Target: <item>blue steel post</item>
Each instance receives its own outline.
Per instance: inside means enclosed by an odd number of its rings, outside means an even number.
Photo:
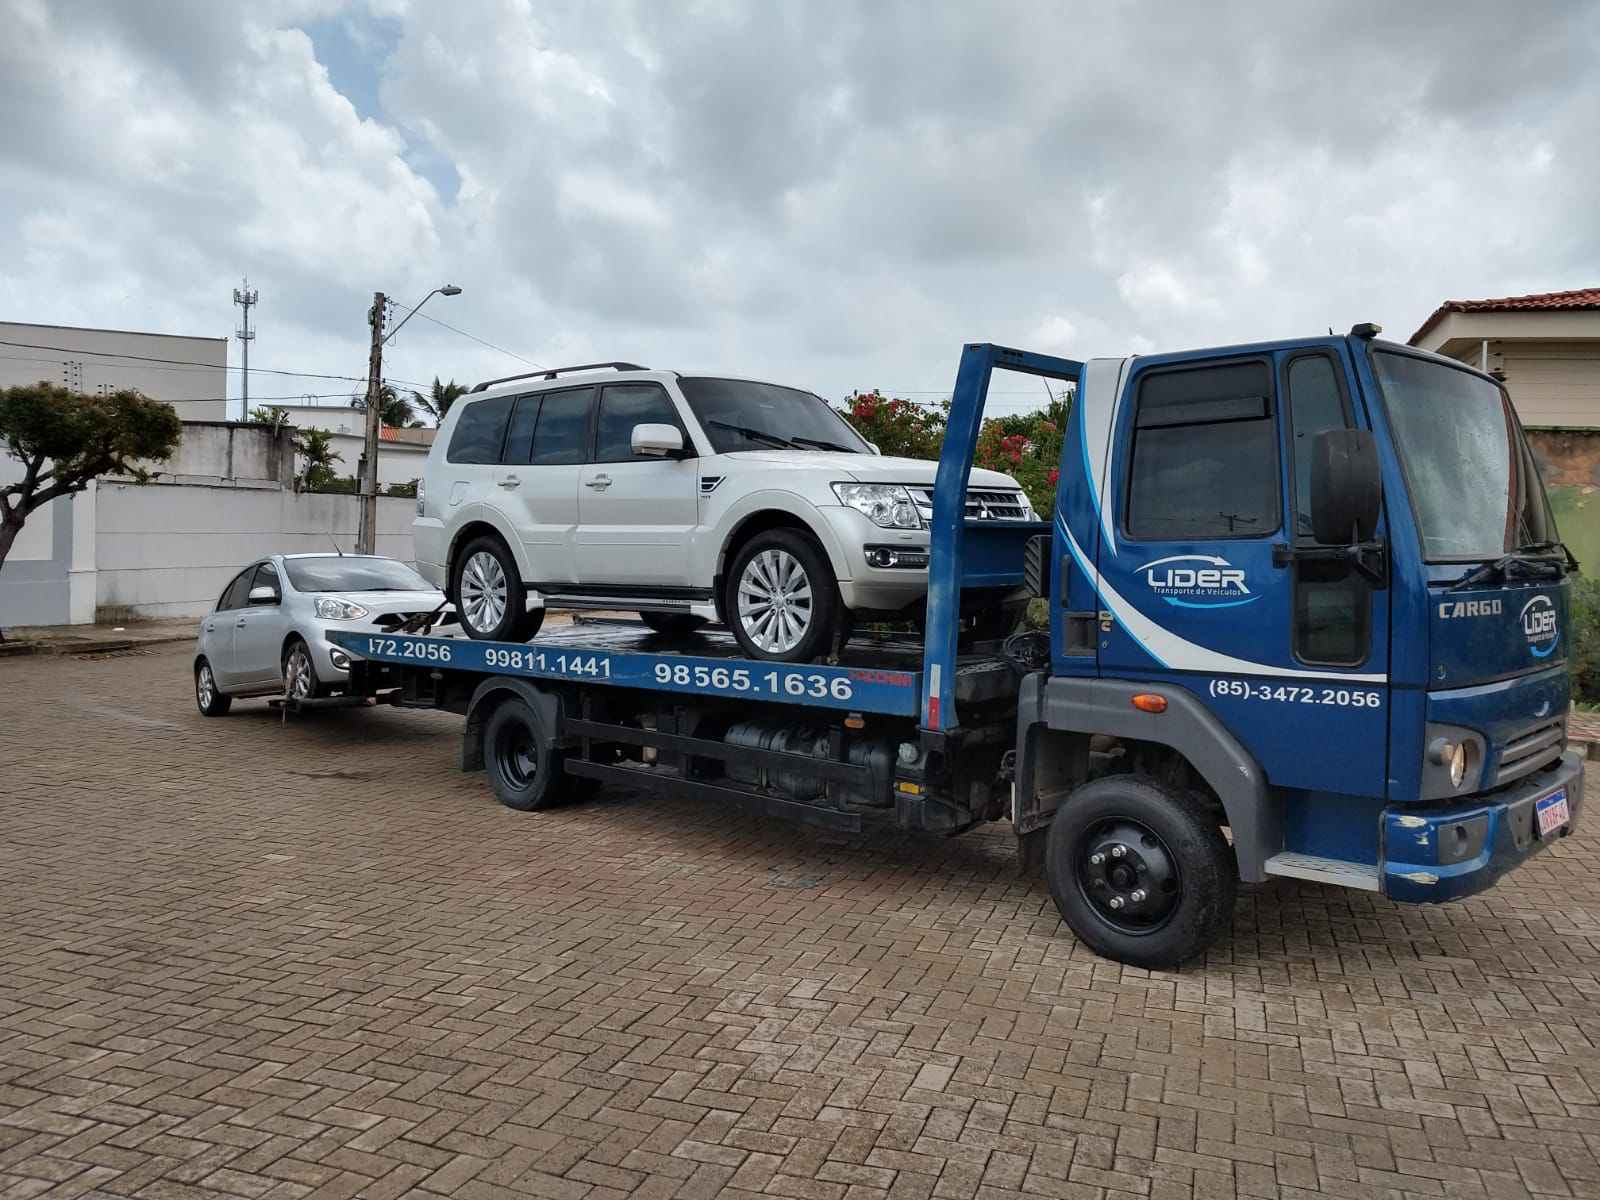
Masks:
[[[971,471],[991,375],[994,367],[1075,382],[1080,378],[1082,363],[988,344],[969,344],[963,348],[935,484],[930,539],[929,583],[926,610],[922,708],[918,719],[922,728],[945,732],[957,727],[954,700],[967,481]]]

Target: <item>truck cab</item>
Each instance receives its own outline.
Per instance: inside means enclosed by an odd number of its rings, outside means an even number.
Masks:
[[[1018,736],[1016,824],[1026,854],[1048,859],[1057,902],[1077,932],[1123,960],[1167,961],[1186,920],[1171,883],[1184,872],[1183,829],[1159,829],[1136,813],[1083,822],[1066,816],[1084,789],[1148,786],[1220,824],[1237,878],[1300,877],[1370,890],[1407,902],[1468,896],[1572,828],[1582,802],[1582,760],[1566,749],[1569,574],[1577,567],[1560,543],[1535,463],[1503,385],[1456,361],[1376,339],[1376,326],[1359,326],[1348,335],[1087,362],[1081,367],[1049,542],[1050,664],[1024,681]],[[1136,868],[1108,875],[1112,847]]]

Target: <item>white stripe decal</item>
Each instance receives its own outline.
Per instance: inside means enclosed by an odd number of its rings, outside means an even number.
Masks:
[[[1100,515],[1106,545],[1110,553],[1117,553],[1115,526],[1111,513],[1112,506],[1106,502],[1110,473],[1108,467],[1110,443],[1128,359],[1094,359],[1085,366],[1082,405],[1085,466],[1095,506]]]
[[[1102,603],[1135,641],[1159,664],[1174,670],[1311,679],[1332,679],[1365,683],[1387,683],[1387,674],[1362,674],[1307,671],[1270,665],[1232,657],[1191,642],[1164,628],[1138,610],[1107,583],[1082,551],[1065,519],[1060,524],[1075,560],[1101,598]]]

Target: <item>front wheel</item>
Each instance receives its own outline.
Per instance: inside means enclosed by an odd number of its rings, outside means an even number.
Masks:
[[[1081,940],[1102,956],[1150,969],[1172,967],[1204,951],[1230,923],[1237,887],[1236,864],[1214,816],[1196,794],[1166,788],[1147,778],[1124,775],[1097,779],[1074,790],[1057,809],[1048,837],[1045,867],[1050,890],[1063,919]]]
[[[503,641],[527,641],[537,634],[544,617],[544,608],[526,611],[526,593],[516,562],[505,545],[495,537],[480,537],[469,543],[458,556],[453,573],[453,594],[461,627],[474,640]]]
[[[844,613],[835,576],[821,548],[809,536],[791,529],[773,529],[756,535],[735,554],[724,584],[724,613],[741,649],[756,659],[783,662],[810,662],[827,652]]]
[[[195,667],[195,690],[197,706],[200,713],[207,717],[219,717],[227,714],[231,707],[231,697],[221,693],[217,686],[212,668],[208,660],[201,657]]]
[[[296,637],[286,647],[282,663],[282,674],[286,696],[295,700],[313,699],[322,694],[323,690],[307,645],[302,639]]]

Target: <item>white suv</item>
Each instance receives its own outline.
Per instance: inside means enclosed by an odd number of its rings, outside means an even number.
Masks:
[[[880,456],[822,398],[802,390],[743,379],[687,375],[610,362],[481,384],[451,407],[432,447],[418,493],[413,529],[418,570],[455,600],[462,625],[472,638],[522,641],[537,633],[545,607],[635,609],[653,630],[683,635],[714,619],[724,620],[748,655],[769,660],[810,661],[843,642],[855,616],[915,618],[925,600],[934,462]],[[1032,521],[1035,516],[1015,479],[976,468],[968,479],[967,514],[1002,521]],[[1011,612],[1015,596],[963,596],[989,613]]]

